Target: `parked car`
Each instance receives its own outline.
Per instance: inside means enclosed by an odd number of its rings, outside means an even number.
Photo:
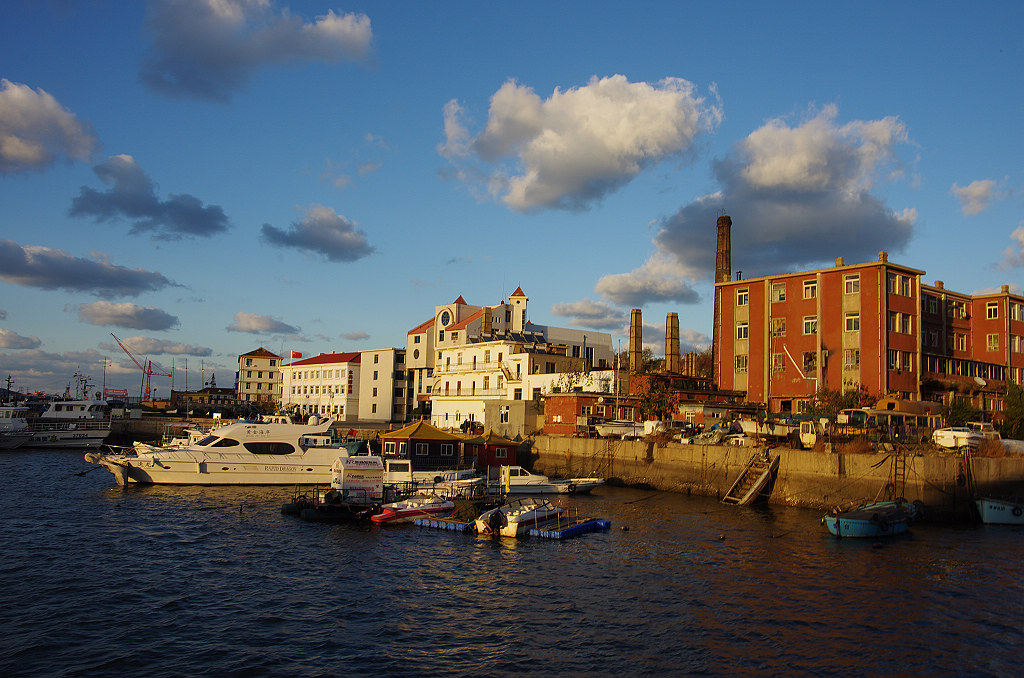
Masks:
[[[973,450],[978,448],[982,441],[985,439],[983,435],[966,427],[949,427],[935,430],[932,435],[932,441],[937,445],[944,448],[953,449],[961,449],[966,447]]]

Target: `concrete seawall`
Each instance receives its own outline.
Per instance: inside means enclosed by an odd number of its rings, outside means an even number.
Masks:
[[[643,484],[660,490],[722,497],[726,493],[753,453],[753,447],[704,445],[540,436],[533,440],[524,460],[537,471],[552,476],[597,475],[632,485]],[[772,453],[780,455],[779,470],[768,499],[772,503],[826,510],[838,505],[868,500],[884,493],[892,477],[892,461],[886,453],[862,454],[839,454],[778,447]],[[968,486],[968,469],[962,456],[940,452],[933,448],[924,448],[906,459],[905,498],[911,501],[919,500],[925,505],[929,519],[968,518],[971,498]],[[1024,456],[1000,457],[980,457],[973,459],[973,472],[978,495],[1024,495]]]

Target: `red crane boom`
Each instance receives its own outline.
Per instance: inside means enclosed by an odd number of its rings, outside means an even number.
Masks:
[[[139,362],[121,340],[111,333],[111,335],[122,349],[140,369],[145,377],[144,386],[144,400],[151,400],[151,376],[154,374],[152,361],[147,359],[146,366]],[[154,373],[158,376],[172,377],[172,374],[157,371]]]

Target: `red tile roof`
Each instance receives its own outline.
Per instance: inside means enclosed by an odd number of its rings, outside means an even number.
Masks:
[[[262,347],[241,355],[247,357],[275,358],[279,358],[281,357],[269,351]]]
[[[300,365],[304,366],[309,365],[318,365],[332,363],[360,363],[361,354],[358,352],[347,352],[345,353],[331,353],[323,354],[305,359],[293,361],[289,364],[292,366]]]
[[[458,323],[451,326],[447,328],[448,331],[459,330],[464,329],[468,324],[476,319],[480,318],[483,314],[483,310],[480,310],[463,320]]]
[[[416,334],[421,334],[426,333],[427,330],[434,325],[434,319],[432,318],[422,323],[408,332],[409,335]]]
[[[510,298],[517,297],[525,297],[528,295],[525,295],[525,294],[521,288],[521,286],[517,286],[517,288],[510,296]]]

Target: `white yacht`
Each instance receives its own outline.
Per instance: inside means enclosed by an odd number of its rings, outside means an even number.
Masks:
[[[350,457],[349,448],[342,444],[333,443],[330,431],[333,419],[322,421],[311,419],[308,424],[238,422],[217,429],[195,444],[182,448],[158,448],[147,451],[135,449],[118,452],[85,454],[85,460],[104,467],[113,474],[118,484],[241,485],[267,485],[330,484],[332,479],[332,465],[340,457]]]
[[[507,494],[577,494],[588,493],[593,489],[604,484],[604,479],[595,477],[576,478],[553,480],[544,475],[534,474],[519,466],[501,466],[499,476],[500,488]]]

